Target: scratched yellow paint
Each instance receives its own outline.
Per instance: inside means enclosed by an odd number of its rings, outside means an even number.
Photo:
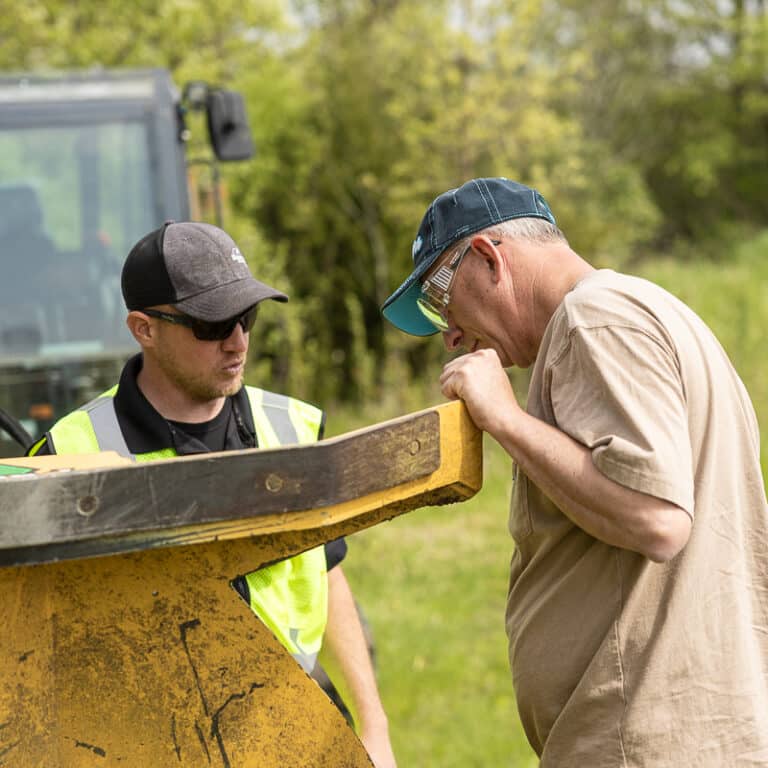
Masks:
[[[202,527],[185,529],[183,545],[109,556],[0,570],[0,764],[11,767],[77,768],[94,766],[271,767],[316,766],[320,768],[371,766],[365,751],[334,706],[256,618],[228,584],[234,575],[420,506],[430,499],[459,500],[473,495],[482,485],[481,437],[460,404],[439,406],[441,465],[431,476],[322,510],[228,523],[213,536]]]

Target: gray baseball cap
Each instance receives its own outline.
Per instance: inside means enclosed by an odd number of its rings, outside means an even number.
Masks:
[[[267,298],[284,302],[289,299],[285,294],[255,279],[238,247],[227,233],[213,225],[196,222],[169,222],[146,235],[133,246],[123,266],[121,284],[123,297],[129,310],[137,310],[165,304],[170,304],[185,314],[198,319],[215,322],[235,317]]]

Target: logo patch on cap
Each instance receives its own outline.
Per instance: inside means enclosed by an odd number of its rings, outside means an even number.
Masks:
[[[233,261],[241,263],[245,265],[246,262],[243,256],[237,247],[233,247],[231,252],[230,257]]]
[[[412,257],[414,260],[421,249],[423,242],[421,235],[419,235],[414,241],[412,245]]]

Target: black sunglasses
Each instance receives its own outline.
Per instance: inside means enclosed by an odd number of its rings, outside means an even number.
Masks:
[[[196,339],[203,341],[223,341],[231,335],[238,323],[245,333],[249,333],[255,322],[258,308],[256,304],[240,315],[220,321],[207,321],[195,318],[182,314],[173,314],[151,309],[145,309],[139,310],[148,316],[164,320],[170,323],[184,326],[192,330]]]

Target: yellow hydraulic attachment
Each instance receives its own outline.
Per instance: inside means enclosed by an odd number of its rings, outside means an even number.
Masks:
[[[0,766],[58,768],[121,766],[128,768],[345,767],[371,766],[365,751],[336,708],[254,615],[229,584],[234,576],[423,506],[463,501],[479,490],[482,480],[481,436],[460,403],[449,403],[312,445],[216,454],[137,464],[112,454],[1,460],[0,479]]]

